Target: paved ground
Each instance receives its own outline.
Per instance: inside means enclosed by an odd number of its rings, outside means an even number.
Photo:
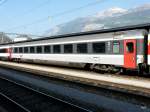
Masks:
[[[54,77],[67,80],[74,81],[86,84],[94,85],[95,86],[99,86],[108,87],[112,89],[117,89],[143,95],[150,96],[150,80],[145,78],[140,78],[140,80],[136,78],[120,76],[116,75],[117,76],[113,75],[100,74],[98,73],[81,70],[66,68],[56,67],[39,65],[32,64],[34,65],[22,63],[6,62],[0,61],[0,66],[10,67],[11,68],[23,71],[34,73],[38,75],[44,75],[50,77]]]

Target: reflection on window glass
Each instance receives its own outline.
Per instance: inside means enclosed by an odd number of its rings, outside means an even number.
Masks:
[[[73,51],[73,45],[71,44],[67,44],[69,45],[64,45],[64,53],[72,53]]]
[[[24,47],[24,53],[28,53],[28,47]]]
[[[61,53],[61,50],[60,45],[54,45],[53,48],[53,52],[56,53]]]
[[[19,49],[19,53],[23,53],[23,48],[21,46]]]
[[[42,46],[37,46],[37,53],[42,53]]]
[[[6,53],[6,49],[0,49],[0,53]]]
[[[30,53],[35,53],[35,47],[30,47]]]
[[[51,53],[51,46],[47,45],[45,46],[44,47],[44,53]]]
[[[101,42],[97,43],[93,43],[93,53],[105,53],[105,49],[106,45],[105,47],[105,42]]]
[[[87,53],[88,48],[87,50],[87,44],[83,43],[84,44],[77,44],[77,53]]]
[[[126,51],[129,53],[133,53],[134,51],[134,46],[133,42],[128,42],[126,45]]]
[[[18,48],[14,48],[14,53],[18,53]]]
[[[114,42],[113,45],[113,53],[119,53],[120,51],[120,46],[119,42]]]

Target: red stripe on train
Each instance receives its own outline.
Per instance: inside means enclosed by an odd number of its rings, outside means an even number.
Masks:
[[[10,48],[8,48],[6,52],[8,53],[8,60],[11,60],[12,58],[12,49]]]
[[[150,43],[148,43],[148,55],[150,55]]]

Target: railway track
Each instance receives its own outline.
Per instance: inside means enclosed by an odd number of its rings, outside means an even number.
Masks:
[[[16,112],[16,110],[19,112],[29,112],[29,110],[28,110],[16,102],[12,100],[2,93],[0,93],[0,106],[1,104],[0,108],[0,112]]]
[[[0,99],[5,99],[5,103],[8,102],[12,109],[11,108],[11,112],[17,112],[15,111],[20,112],[61,112],[92,112],[89,110],[87,110],[78,106],[74,105],[58,99],[56,97],[55,99],[40,92],[36,91],[31,88],[25,86],[15,82],[2,77],[0,77]]]
[[[9,62],[0,61],[0,66],[3,67],[21,71],[43,76],[50,77],[50,78],[52,77],[69,81],[76,82],[84,84],[89,85],[100,87],[104,87],[110,89],[127,92],[129,92],[133,94],[140,95],[144,96],[149,97],[150,93],[150,84],[149,86],[150,81],[148,78],[140,77],[134,77],[132,78],[128,76],[118,75],[106,74],[102,74],[94,72],[87,71],[78,69],[66,68],[65,67],[49,66],[35,64],[23,63]],[[136,76],[134,73],[131,73],[131,75]]]
[[[6,78],[10,80],[18,83],[18,82],[24,85],[28,88],[28,87],[43,93],[52,97],[62,99],[60,100],[66,101],[84,108],[88,110],[95,112],[143,112],[150,112],[150,102],[148,97],[139,96],[122,92],[114,91],[108,89],[95,87],[67,81],[52,78],[52,79],[42,76],[38,76],[34,74],[31,74],[13,70],[4,68],[0,68],[0,76]],[[63,112],[63,109],[60,111]],[[2,85],[1,82],[0,85]]]
[[[130,92],[126,91],[114,90],[110,89],[105,86],[101,87],[93,86],[88,86],[81,83],[65,80],[63,80],[60,78],[51,77],[47,77],[47,75],[40,75],[37,73],[38,69],[36,69],[37,71],[36,72],[37,74],[32,74],[33,71],[26,71],[26,69],[20,71],[21,67],[17,69],[14,66],[9,68],[5,67],[4,68],[0,68],[0,76],[8,79],[12,81],[9,82],[19,82],[24,85],[20,85],[25,87],[25,88],[33,90],[32,89],[34,88],[35,93],[36,91],[44,93],[44,97],[45,96],[49,95],[55,99],[56,97],[64,101],[70,102],[72,104],[76,104],[72,106],[78,107],[75,105],[77,105],[84,108],[81,108],[81,111],[85,111],[87,109],[86,111],[100,112],[127,112],[134,112],[132,111],[139,112],[150,112],[150,105],[149,96],[142,95],[138,95],[136,91],[135,94],[130,94]],[[140,80],[146,82],[150,80],[148,79],[146,80],[142,78],[138,78],[135,80]],[[131,77],[126,76],[122,76],[127,80],[131,79]],[[115,76],[109,76],[108,74],[109,78],[113,77],[117,77]],[[71,69],[71,73],[75,71]],[[62,112],[63,112],[63,108],[62,110],[58,110]],[[41,70],[43,70],[42,68],[41,66]],[[0,85],[2,85],[1,82]],[[23,64],[18,64],[21,65]],[[50,75],[52,74],[47,74]],[[149,84],[148,82],[147,85]]]

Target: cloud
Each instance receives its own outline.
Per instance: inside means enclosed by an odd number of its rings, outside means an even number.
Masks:
[[[150,9],[150,3],[147,3],[136,7],[131,10],[131,11],[135,11],[135,12],[139,11],[146,10]]]
[[[113,7],[106,10],[102,11],[101,11],[98,13],[97,13],[96,17],[103,17],[103,18],[112,16],[116,16],[118,13],[118,15],[125,14],[128,10],[121,8],[117,7]]]
[[[87,31],[96,30],[105,28],[104,27],[104,25],[102,24],[90,23],[92,24],[87,24],[83,27],[82,32]]]

